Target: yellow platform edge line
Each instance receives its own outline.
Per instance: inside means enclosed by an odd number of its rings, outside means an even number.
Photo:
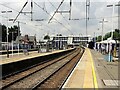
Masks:
[[[88,49],[90,57],[92,64],[92,71],[94,83],[94,88],[96,88],[96,90],[98,90],[98,85],[96,75],[94,65],[92,56],[90,50]]]

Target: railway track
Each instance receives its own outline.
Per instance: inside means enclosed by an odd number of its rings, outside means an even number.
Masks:
[[[65,64],[67,65],[65,65],[59,69],[59,72],[56,72],[49,77],[45,80],[43,81],[45,82],[40,83],[37,85],[35,85],[37,86],[33,88],[33,90],[36,89],[51,89],[49,88],[60,89],[61,90],[62,88],[62,87],[71,73],[79,61],[84,51],[82,49],[82,51],[77,54],[77,55],[72,58],[71,59],[70,61]]]
[[[2,80],[14,75],[18,74],[19,73],[23,72],[32,68],[43,64],[53,60],[57,58],[51,59],[52,58],[45,60],[41,62],[28,67],[17,71],[15,72],[9,73],[11,74],[2,75],[2,77],[0,77],[0,81],[2,78]],[[57,59],[61,59],[65,57],[65,55],[68,55],[70,53],[66,54],[63,56],[63,55],[59,58]]]
[[[35,89],[41,87],[41,84],[42,86],[45,82],[46,81],[51,77],[53,76],[65,66],[76,57],[80,56],[80,49],[78,49],[66,55],[54,60],[44,63],[33,68],[29,69],[28,70],[17,74],[6,78],[1,81],[2,83],[2,87],[1,87],[2,89],[17,88],[28,88]]]
[[[56,62],[56,61],[60,60],[73,53],[72,51],[71,53],[69,53],[57,59],[51,60],[46,60],[43,62],[39,64],[35,65],[32,66],[26,69],[25,68],[22,72],[21,70],[12,74],[11,74],[6,77],[2,78],[2,82],[1,80],[2,84],[1,88],[3,88],[3,89],[10,86],[11,85],[21,80],[22,79],[23,79],[32,74],[42,69],[46,66]]]

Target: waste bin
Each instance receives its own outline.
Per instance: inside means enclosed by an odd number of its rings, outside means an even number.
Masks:
[[[106,61],[111,62],[113,60],[113,56],[111,54],[109,55],[110,54],[106,54],[104,58]]]
[[[120,60],[120,47],[119,45],[118,52],[118,60]]]

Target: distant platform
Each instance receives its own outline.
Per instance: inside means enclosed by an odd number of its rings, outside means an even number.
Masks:
[[[2,77],[5,77],[14,73],[19,72],[32,67],[41,63],[47,62],[53,59],[58,58],[76,49],[74,48],[69,48],[71,49],[62,50],[58,50],[50,52],[45,53],[41,53],[33,52],[32,54],[32,52],[28,55],[21,54],[20,56],[15,56],[10,58],[4,59],[3,58],[0,62],[0,66],[2,67]]]
[[[29,55],[25,55],[20,53],[22,55],[20,55],[15,54],[17,55],[9,58],[7,58],[3,59],[5,58],[2,59],[1,57],[0,64],[0,65],[3,64],[5,64],[15,62],[24,60],[33,58],[47,55],[58,53],[70,50],[75,49],[73,48],[69,48],[71,49],[61,50],[57,50],[50,52],[48,52],[44,53],[46,52],[42,53],[37,53],[37,51],[32,52],[31,51]],[[4,54],[3,56],[5,56]]]

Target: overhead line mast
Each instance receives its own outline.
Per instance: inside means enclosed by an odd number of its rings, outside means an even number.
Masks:
[[[52,16],[49,20],[48,23],[50,23],[50,22],[53,18],[54,16],[57,12],[60,7],[64,1],[65,0],[62,0],[58,7]]]
[[[30,8],[31,6],[31,11],[27,12],[23,12],[23,10],[28,3],[28,0],[27,1],[27,3],[26,1],[24,5],[16,17],[13,21],[13,23],[16,21],[20,14],[21,13],[27,14],[25,13],[31,14],[31,21],[33,21],[33,0],[31,0],[31,4]]]
[[[44,11],[50,16],[51,16],[50,13],[49,13],[45,10],[43,9],[45,8],[43,8],[35,2],[34,1],[35,5],[36,5]],[[64,27],[66,29],[70,31],[65,25],[60,22],[55,18],[52,18],[58,22],[56,23],[58,23]]]
[[[27,5],[28,1],[27,2],[26,1],[24,5],[16,17],[13,21],[13,24],[15,22],[22,11],[25,7]]]
[[[70,0],[70,7],[69,16],[69,20],[71,20],[71,10],[72,4],[72,0]]]
[[[33,21],[33,0],[31,0],[31,21]]]
[[[88,27],[88,25],[89,15],[88,17],[89,13],[90,4],[90,0],[86,0],[86,36],[88,36],[88,29],[87,31]]]
[[[57,11],[57,13],[60,13],[63,18],[68,24],[69,25],[70,25],[66,18],[64,17],[62,13],[64,12],[60,11]],[[56,7],[48,0],[51,5],[56,9]],[[63,11],[66,12],[70,12],[68,11]]]

